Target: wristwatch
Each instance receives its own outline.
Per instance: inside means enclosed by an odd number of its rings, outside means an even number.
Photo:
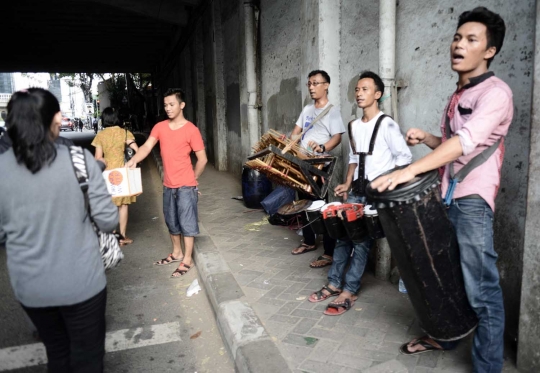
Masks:
[[[319,147],[323,150],[320,152],[325,152],[325,145],[323,144],[319,144]]]

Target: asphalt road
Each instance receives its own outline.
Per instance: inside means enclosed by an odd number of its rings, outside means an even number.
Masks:
[[[198,275],[196,267],[179,279],[169,278],[174,269],[173,265],[157,267],[151,263],[166,256],[171,250],[171,244],[161,211],[162,185],[153,161],[150,157],[142,163],[143,193],[129,209],[128,236],[135,240],[133,244],[123,247],[125,258],[119,267],[108,273],[107,328],[110,352],[105,356],[106,372],[187,372],[191,373],[214,372],[233,373],[234,366],[221,339],[212,309],[204,290],[191,297],[186,296],[186,289]],[[0,247],[0,372],[6,371],[7,359],[2,362],[2,356],[13,356],[18,351],[27,366],[10,372],[34,373],[47,371],[44,365],[32,366],[39,358],[39,354],[30,348],[30,352],[25,352],[21,346],[31,346],[36,343],[32,336],[31,328],[22,309],[13,296],[6,268],[6,251]],[[61,133],[73,139],[78,145],[89,146],[94,133]],[[68,221],[65,229],[69,229]]]

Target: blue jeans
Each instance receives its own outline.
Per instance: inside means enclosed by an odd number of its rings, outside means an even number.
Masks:
[[[373,245],[374,239],[368,239],[360,243],[356,244],[349,240],[337,240],[336,246],[334,250],[333,261],[331,268],[328,273],[328,280],[329,284],[336,288],[355,294],[359,291],[360,287],[361,278],[364,272],[368,257],[369,251]],[[346,203],[365,203],[366,198],[362,196],[356,196],[350,193]],[[344,273],[348,263],[350,258],[350,265],[346,274]]]
[[[493,212],[487,203],[482,199],[459,199],[453,201],[448,210],[448,215],[456,231],[460,252],[461,263],[466,291],[469,302],[480,320],[474,336],[472,351],[473,371],[479,373],[490,373],[501,372],[503,365],[504,329],[505,317],[502,293],[499,283],[499,275],[496,263],[498,256],[493,247]],[[444,349],[451,349],[456,346],[457,342],[438,342]]]

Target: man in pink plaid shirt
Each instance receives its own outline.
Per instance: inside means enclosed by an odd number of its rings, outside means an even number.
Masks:
[[[504,307],[498,272],[496,265],[497,255],[493,247],[493,212],[495,208],[495,199],[500,183],[500,175],[504,151],[504,137],[507,133],[513,116],[512,92],[506,83],[493,75],[488,69],[494,57],[501,49],[505,33],[505,24],[500,16],[483,7],[478,7],[460,15],[457,29],[450,47],[451,68],[458,73],[457,88],[445,109],[441,124],[442,138],[413,127],[407,133],[408,145],[426,144],[434,151],[407,167],[375,180],[371,185],[380,191],[393,190],[397,185],[412,180],[416,175],[444,166],[442,177],[442,194],[448,206],[448,215],[455,229],[460,249],[461,265],[468,299],[479,320],[472,346],[473,372],[501,372],[503,364]],[[424,336],[402,345],[399,352],[409,356],[430,351],[451,349],[456,346],[456,342],[441,342]],[[451,169],[456,173],[484,150],[488,160],[476,167],[459,183]]]

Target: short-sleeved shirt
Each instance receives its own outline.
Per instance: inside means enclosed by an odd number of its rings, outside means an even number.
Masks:
[[[446,141],[445,128],[447,114],[449,118],[449,124],[452,132],[459,136],[463,154],[454,163],[454,172],[456,173],[477,155],[495,143],[506,135],[513,118],[513,97],[511,89],[505,82],[494,76],[494,72],[488,72],[475,78],[471,78],[469,83],[453,94],[445,111],[441,123],[441,130],[443,134],[443,141]],[[481,196],[490,206],[494,210],[496,197],[500,183],[500,175],[504,154],[504,141],[501,142],[497,150],[481,165],[471,171],[462,182],[457,184],[453,198],[458,198],[476,194]],[[442,181],[442,195],[445,196],[449,183],[449,165],[445,165]]]
[[[372,155],[367,156],[365,162],[365,177],[369,180],[373,180],[384,172],[394,168],[396,166],[406,165],[412,162],[412,155],[406,143],[398,125],[392,118],[386,117],[381,122],[377,135]],[[352,135],[357,148],[354,153],[350,143],[349,164],[359,164],[359,156],[355,152],[368,152],[372,135],[377,121],[384,113],[381,111],[373,118],[368,122],[364,123],[360,118],[351,123],[352,129]],[[358,179],[358,173],[359,167],[356,167],[353,180]]]
[[[108,127],[98,133],[93,140],[91,145],[102,148],[104,157],[107,163],[107,170],[123,167],[124,165],[124,152],[126,140],[134,140],[134,135],[129,131],[116,126]]]
[[[308,141],[314,141],[318,144],[323,144],[330,140],[331,137],[337,134],[341,134],[345,132],[345,128],[341,116],[339,109],[335,106],[330,109],[328,113],[306,132],[304,131],[320,113],[323,112],[330,103],[329,101],[323,108],[316,108],[314,104],[311,104],[304,107],[296,123],[297,126],[302,127],[302,135],[301,144],[304,148],[308,148]]]
[[[160,142],[161,156],[163,161],[164,177],[163,184],[169,188],[178,188],[184,186],[198,186],[190,156],[191,151],[197,152],[204,149],[204,143],[200,131],[194,124],[189,121],[179,129],[173,130],[169,127],[169,119],[156,124],[152,130],[150,135]]]

